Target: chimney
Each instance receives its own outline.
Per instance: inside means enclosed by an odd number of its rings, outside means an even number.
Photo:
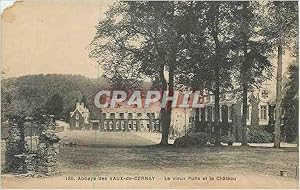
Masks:
[[[77,108],[81,105],[80,104],[78,101],[76,104],[76,108]]]

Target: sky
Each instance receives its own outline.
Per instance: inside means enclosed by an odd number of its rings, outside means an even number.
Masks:
[[[73,74],[78,74],[93,78],[98,76],[97,63],[88,57],[89,52],[87,48],[96,33],[96,26],[99,21],[105,17],[105,13],[108,8],[114,2],[110,0],[24,0],[16,3],[11,7],[6,9],[1,16],[1,65],[6,77],[14,77],[32,74],[46,74],[50,73]],[[4,4],[10,5],[13,0],[0,0],[2,10]],[[287,66],[290,59],[290,56],[284,56],[284,71]],[[104,72],[100,69],[100,75]],[[276,63],[275,59],[271,62]]]
[[[61,73],[66,74],[80,74],[92,78],[97,77],[97,64],[88,57],[89,52],[87,48],[94,36],[96,32],[95,26],[97,25],[98,21],[104,18],[105,13],[112,1],[104,0],[50,0],[25,0],[15,3],[12,7],[5,9],[1,16],[1,36],[2,70],[6,73],[5,76],[10,77],[21,76],[29,74]],[[1,10],[3,6],[2,0],[1,0]]]

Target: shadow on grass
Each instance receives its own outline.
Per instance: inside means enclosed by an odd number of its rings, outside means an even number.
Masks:
[[[173,144],[164,145],[160,144],[146,145],[121,145],[101,144],[95,144],[83,145],[77,144],[76,146],[72,147],[67,147],[70,148],[82,147],[97,148],[110,148],[139,149],[155,149],[162,150],[167,149],[165,150],[180,149],[187,149],[185,150],[194,149],[203,149],[215,151],[226,151],[226,150],[230,151],[241,150],[239,151],[248,150],[265,150],[277,152],[283,152],[281,151],[288,152],[298,152],[298,148],[296,147],[283,147],[277,148],[271,147],[255,146],[243,145],[237,146],[217,145],[196,146],[177,146]]]

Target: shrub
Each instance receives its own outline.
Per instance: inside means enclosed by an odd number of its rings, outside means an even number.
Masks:
[[[230,134],[225,135],[221,137],[221,142],[226,143],[232,143],[236,140],[235,139],[234,135],[229,133]]]
[[[203,146],[207,145],[208,142],[211,142],[211,138],[210,138],[209,134],[200,132],[196,133],[191,133],[185,136],[177,138],[174,142],[174,145],[177,146]]]
[[[197,131],[195,127],[192,127],[187,129],[187,134],[190,135],[196,133]]]
[[[251,143],[271,143],[273,138],[273,135],[270,133],[262,129],[256,128],[251,128],[253,129],[249,129],[248,134],[248,142]]]

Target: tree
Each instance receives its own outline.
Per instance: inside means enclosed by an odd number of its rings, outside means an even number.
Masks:
[[[290,65],[288,71],[289,71],[289,75],[288,80],[285,86],[284,87],[284,93],[282,107],[284,111],[283,123],[287,142],[293,142],[297,139],[297,144],[299,143],[298,132],[298,115],[299,111],[298,102],[299,104],[298,89],[299,80],[298,76],[299,72],[298,63],[298,59],[296,64],[294,64]]]
[[[181,27],[184,21],[182,16],[181,7],[186,2],[144,2],[120,2],[114,5],[106,14],[106,18],[98,23],[96,36],[90,46],[91,50],[90,57],[94,59],[103,66],[104,70],[108,72],[110,79],[124,77],[131,79],[140,80],[146,77],[157,80],[163,93],[167,92],[169,96],[173,96],[174,84],[174,76],[179,64],[180,45],[182,41],[181,35],[184,29]],[[160,123],[162,127],[162,134],[161,145],[167,145],[171,118],[171,102],[168,102],[166,107],[160,109]],[[167,70],[168,76],[164,76]]]
[[[214,108],[214,118],[216,135],[216,144],[220,144],[220,140],[222,131],[220,124],[220,94],[221,92],[225,93],[227,88],[231,87],[230,75],[230,71],[233,65],[230,57],[232,38],[232,28],[235,24],[232,15],[234,3],[232,2],[207,2],[208,9],[206,13],[206,19],[208,31],[208,36],[210,37],[209,42],[213,48],[211,50],[211,55],[209,60],[212,67],[213,72],[211,77],[212,81],[210,84],[212,90],[215,97]]]
[[[181,4],[182,20],[185,20],[181,24],[182,31],[181,33],[182,41],[179,55],[178,60],[181,64],[177,66],[174,79],[177,89],[180,89],[196,91],[203,91],[208,85],[209,78],[211,69],[209,67],[208,56],[210,48],[206,41],[206,25],[204,21],[205,16],[203,12],[206,8],[206,3],[202,2],[189,2],[185,4]],[[197,130],[200,130],[199,115],[200,109],[195,107],[195,126]]]
[[[242,129],[242,145],[247,145],[247,123],[248,101],[248,92],[262,83],[266,79],[270,78],[271,72],[271,64],[268,59],[270,51],[270,45],[261,31],[261,27],[259,24],[261,20],[262,16],[259,11],[259,4],[254,2],[243,1],[245,2],[237,2],[235,5],[234,18],[235,16],[236,22],[235,31],[233,32],[234,36],[233,49],[232,56],[235,61],[236,69],[232,70],[240,74],[236,76],[236,80],[240,86],[242,93],[242,123],[241,121]]]
[[[215,96],[215,114],[216,116],[215,123],[217,142],[218,145],[221,133],[221,127],[219,127],[219,106],[220,94],[221,92],[225,93],[226,89],[231,88],[230,71],[232,64],[229,57],[230,51],[230,42],[231,34],[230,34],[233,18],[231,17],[232,5],[228,2],[190,2],[184,7],[186,20],[184,27],[186,30],[183,37],[185,42],[182,45],[182,53],[180,59],[181,63],[183,63],[176,72],[177,85],[180,84],[193,90],[199,90],[203,92],[203,90],[213,91]],[[195,108],[195,125],[198,130],[200,130],[199,116],[199,108]]]
[[[275,130],[274,147],[278,148],[280,147],[281,135],[280,127],[282,122],[282,65],[282,61],[283,54],[285,49],[294,43],[299,43],[297,42],[298,28],[298,1],[273,1],[275,2],[270,2],[266,4],[267,14],[265,23],[266,25],[265,32],[269,39],[277,50],[277,72],[276,95],[275,120]]]
[[[45,106],[45,110],[46,110],[48,114],[54,115],[56,119],[60,119],[62,115],[63,107],[63,97],[59,94],[54,94],[48,101]]]

